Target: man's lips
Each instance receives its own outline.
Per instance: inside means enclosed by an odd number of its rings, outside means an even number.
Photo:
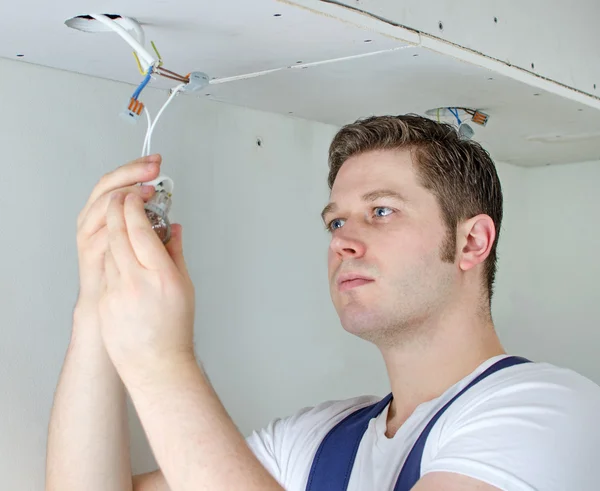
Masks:
[[[370,283],[374,281],[373,279],[367,276],[357,273],[345,273],[340,275],[337,279],[336,283],[339,291],[344,291],[360,286]]]

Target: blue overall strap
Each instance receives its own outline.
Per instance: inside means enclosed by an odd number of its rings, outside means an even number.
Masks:
[[[392,399],[392,394],[390,394],[377,403],[360,409],[359,409],[342,420],[326,435],[316,453],[312,464],[307,484],[306,491],[346,491],[355,458],[362,438],[368,427],[370,420],[376,417],[382,412]]]
[[[410,491],[416,484],[420,478],[421,464],[422,457],[427,438],[433,427],[441,416],[454,401],[469,389],[490,375],[502,369],[519,364],[531,362],[531,361],[521,357],[512,356],[500,360],[486,370],[473,380],[444,406],[438,412],[430,421],[421,434],[415,443],[404,464],[394,489],[394,491]]]

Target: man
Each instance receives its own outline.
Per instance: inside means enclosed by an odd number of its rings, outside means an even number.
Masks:
[[[367,118],[341,128],[330,146],[330,201],[322,215],[331,236],[328,261],[331,296],[344,329],[378,346],[386,363],[392,393],[384,399],[365,396],[343,401],[330,401],[276,421],[244,440],[226,413],[193,355],[194,289],[183,260],[180,225],[173,226],[173,237],[165,248],[152,231],[143,212],[144,191],[132,184],[157,177],[159,157],[142,158],[103,177],[79,216],[78,229],[81,289],[74,315],[73,336],[57,390],[49,432],[46,490],[195,490],[199,489],[290,490],[539,490],[597,490],[600,431],[595,419],[600,412],[600,387],[570,370],[506,355],[495,332],[490,310],[496,266],[496,250],[502,217],[502,189],[491,158],[477,143],[460,139],[454,128],[415,115]],[[129,391],[161,470],[131,478],[122,382]]]

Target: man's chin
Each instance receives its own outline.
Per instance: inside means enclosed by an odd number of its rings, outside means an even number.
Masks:
[[[407,333],[401,326],[396,319],[391,318],[383,312],[365,309],[351,308],[347,305],[339,315],[342,326],[345,331],[373,344],[380,348],[388,347],[402,342],[405,338]]]
[[[360,337],[364,337],[381,327],[381,317],[374,312],[364,309],[359,309],[346,306],[340,314],[340,319],[343,329],[350,333]]]

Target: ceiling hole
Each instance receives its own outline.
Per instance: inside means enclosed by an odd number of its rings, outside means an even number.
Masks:
[[[107,14],[103,14],[112,20],[116,20],[122,18],[122,16],[118,14],[111,14],[105,13]],[[89,20],[94,20],[94,18],[89,15],[80,15],[75,18],[79,18]]]
[[[211,94],[210,93],[206,93],[205,96],[210,96]]]
[[[489,77],[488,80],[495,80],[491,77]]]
[[[262,141],[259,137],[256,141],[257,146],[261,147],[262,145]]]
[[[444,27],[442,22],[440,21],[438,25],[439,29],[442,30],[443,30]]]
[[[541,93],[535,93],[532,95],[537,96],[541,95],[539,94]]]
[[[370,39],[368,39],[363,41],[366,43],[370,43],[373,41]]]
[[[20,57],[24,57],[24,55],[22,54],[18,54],[15,56]]]
[[[278,13],[273,15],[275,16],[273,17],[280,17],[283,15]]]
[[[584,110],[580,108],[580,109],[577,110],[580,112],[582,112]]]
[[[494,17],[494,23],[498,23],[498,18],[496,17]]]
[[[296,62],[297,64],[301,64],[303,62],[301,60]]]
[[[531,68],[534,69],[535,69],[535,67],[534,63],[531,63]]]

